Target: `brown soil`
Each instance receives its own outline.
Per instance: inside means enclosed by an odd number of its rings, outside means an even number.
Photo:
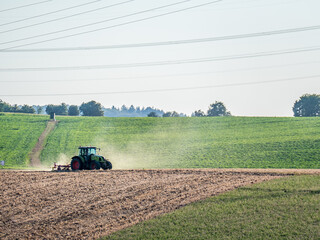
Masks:
[[[36,145],[33,149],[30,155],[30,166],[37,167],[41,166],[40,157],[41,152],[43,149],[44,142],[47,137],[50,133],[55,127],[57,123],[57,121],[48,121],[46,128],[40,136]]]
[[[174,210],[193,202],[242,186],[285,176],[286,173],[268,171],[222,170],[215,169],[207,170],[123,170],[101,171],[62,172],[8,171],[1,171],[0,178],[0,239],[95,239],[140,222]]]

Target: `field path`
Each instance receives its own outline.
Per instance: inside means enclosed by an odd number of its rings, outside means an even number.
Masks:
[[[33,167],[37,167],[41,166],[40,156],[41,152],[42,151],[44,146],[43,147],[44,142],[47,137],[53,130],[58,122],[56,121],[48,121],[47,125],[45,129],[40,136],[36,145],[33,149],[30,155],[30,165]]]
[[[193,202],[197,201],[243,186],[285,176],[287,174],[267,172],[224,171],[219,169],[199,170],[174,170],[128,170],[64,172],[8,171],[1,171],[0,182],[0,239],[96,239],[100,237],[137,223],[174,210]]]

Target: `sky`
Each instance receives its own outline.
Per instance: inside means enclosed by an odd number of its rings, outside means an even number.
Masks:
[[[176,111],[189,115],[196,110],[207,111],[210,104],[220,100],[234,116],[293,116],[292,108],[295,101],[304,94],[320,94],[320,1],[313,0],[136,0],[12,0],[0,2],[0,99],[11,104],[43,105],[65,103],[71,105],[78,105],[93,100],[99,102],[105,107],[129,105],[144,107],[150,106],[168,111]]]

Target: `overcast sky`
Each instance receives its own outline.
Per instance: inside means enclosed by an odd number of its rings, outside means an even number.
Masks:
[[[79,105],[83,102],[94,100],[99,102],[105,107],[126,105],[143,106],[151,106],[168,111],[178,111],[190,115],[194,111],[200,109],[206,112],[209,105],[215,101],[223,101],[232,115],[243,116],[293,116],[292,107],[295,100],[305,93],[320,93],[320,1],[316,0],[175,0],[163,0],[159,1],[147,0],[37,0],[13,0],[0,2],[0,99],[13,104],[41,105],[66,103]],[[184,41],[196,39],[200,41]]]

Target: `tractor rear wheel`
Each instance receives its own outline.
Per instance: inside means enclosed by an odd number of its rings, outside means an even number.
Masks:
[[[100,168],[100,163],[97,161],[92,161],[90,164],[90,170],[95,170],[93,169],[99,170]]]
[[[74,158],[73,160],[72,158],[71,165],[71,169],[74,170],[82,170],[83,168],[81,160],[78,158]]]

